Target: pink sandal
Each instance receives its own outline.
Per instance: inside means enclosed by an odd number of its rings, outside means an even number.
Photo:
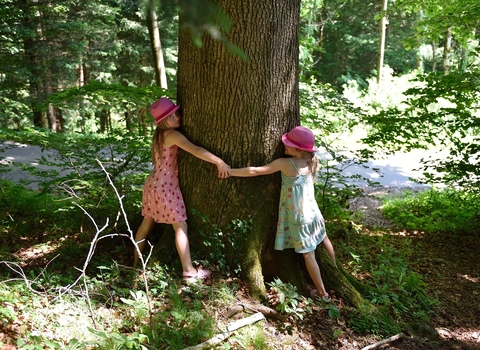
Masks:
[[[196,274],[192,274],[184,272],[182,273],[184,281],[189,282],[195,282],[206,278],[211,275],[211,271],[204,269],[200,269],[199,267]]]
[[[323,301],[328,303],[331,302],[331,298],[327,292],[322,296],[321,297],[316,293],[319,292],[315,289],[311,289],[313,290],[310,290],[310,294],[311,298],[315,300],[317,298],[322,300]]]

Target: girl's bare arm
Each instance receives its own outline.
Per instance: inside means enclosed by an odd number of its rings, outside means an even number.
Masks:
[[[176,145],[181,148],[187,152],[204,161],[212,163],[217,165],[219,174],[219,177],[224,178],[230,176],[230,167],[220,158],[203,148],[194,144],[187,139],[184,135],[177,131],[173,131],[167,135],[164,142],[166,147],[170,147]]]
[[[288,160],[285,158],[279,158],[266,165],[257,167],[248,167],[231,169],[231,176],[242,177],[252,177],[260,175],[266,175],[274,173],[278,171],[282,171],[288,163],[287,164]]]

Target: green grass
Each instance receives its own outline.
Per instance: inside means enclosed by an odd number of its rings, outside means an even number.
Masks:
[[[431,233],[436,232],[446,234],[465,235],[478,234],[478,228],[480,225],[480,198],[478,194],[451,189],[437,189],[433,188],[422,192],[415,192],[407,191],[391,196],[385,197],[382,212],[387,218],[399,228],[409,231],[422,231]]]

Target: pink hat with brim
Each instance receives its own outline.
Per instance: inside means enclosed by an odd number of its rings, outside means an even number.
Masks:
[[[166,98],[160,98],[151,105],[150,110],[152,116],[154,117],[155,121],[153,124],[155,125],[162,121],[162,120],[166,118],[177,111],[180,107],[180,105],[175,105],[170,99]]]
[[[315,137],[312,131],[307,128],[302,126],[298,126],[293,129],[289,132],[284,134],[282,137],[282,141],[285,145],[305,151],[310,152],[315,152],[318,150],[314,147],[315,145]]]

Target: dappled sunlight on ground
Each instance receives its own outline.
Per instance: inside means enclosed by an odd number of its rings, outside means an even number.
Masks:
[[[421,325],[420,333],[424,333],[424,338],[403,338],[391,344],[387,349],[456,349],[460,350],[469,349],[480,349],[480,265],[476,257],[480,248],[480,240],[474,236],[449,236],[437,234],[430,234],[420,231],[395,231],[387,220],[381,216],[381,199],[374,197],[382,193],[376,190],[366,193],[365,197],[357,198],[352,201],[350,209],[363,213],[362,226],[363,233],[378,235],[388,234],[393,244],[403,247],[406,238],[408,239],[414,252],[409,263],[410,268],[421,274],[427,285],[427,292],[431,295],[436,295],[439,302],[435,309],[436,314],[433,318],[430,325]],[[378,230],[383,225],[387,226],[387,230]]]

